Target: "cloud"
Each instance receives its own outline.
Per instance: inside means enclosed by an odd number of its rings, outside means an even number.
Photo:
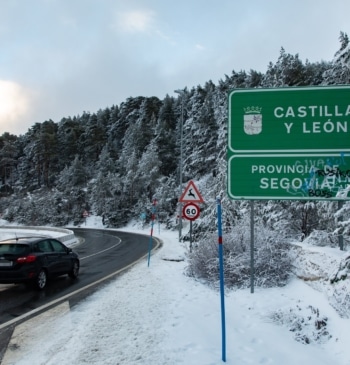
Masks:
[[[13,133],[18,133],[22,128],[20,120],[30,112],[31,101],[34,95],[29,91],[19,84],[15,82],[6,80],[0,80],[0,133],[8,132]]]
[[[134,10],[132,11],[117,13],[116,22],[112,27],[128,33],[144,33],[152,31],[154,27],[155,12],[150,10]]]
[[[197,50],[202,51],[206,49],[206,47],[204,47],[204,46],[200,44],[196,44],[195,47]]]
[[[81,114],[84,110],[94,112],[101,108],[121,103],[127,98],[141,95],[162,97],[176,89],[202,84],[210,80],[217,81],[234,71],[253,69],[265,73],[269,63],[277,61],[281,46],[290,54],[298,53],[302,59],[308,58],[312,63],[332,57],[339,46],[337,42],[340,30],[347,31],[348,25],[347,11],[350,7],[341,0],[334,0],[331,8],[325,0],[320,0],[315,9],[314,0],[297,0],[303,7],[303,11],[291,0],[282,3],[280,0],[241,2],[223,0],[216,2],[198,0],[171,2],[155,0],[131,0],[126,2],[119,0],[58,0],[0,1],[0,41],[6,52],[2,52],[0,59],[1,79],[16,81],[16,87],[8,88],[5,94],[11,101],[4,102],[5,95],[0,98],[1,115],[0,136],[4,130],[23,134],[30,126],[51,119],[58,123],[61,118]],[[288,8],[288,18],[284,15]]]

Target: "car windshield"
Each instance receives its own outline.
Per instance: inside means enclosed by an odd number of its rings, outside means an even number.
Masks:
[[[3,254],[11,254],[18,255],[27,253],[28,251],[29,246],[28,245],[10,244],[0,244],[0,255]]]

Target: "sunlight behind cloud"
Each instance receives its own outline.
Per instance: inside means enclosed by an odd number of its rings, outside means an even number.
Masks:
[[[139,32],[146,32],[152,29],[153,22],[155,14],[153,11],[147,10],[143,11],[139,10],[129,12],[119,13],[117,17],[117,27],[126,32],[134,33]]]
[[[29,108],[29,95],[23,87],[16,83],[11,81],[0,80],[0,133],[9,132],[13,132],[16,121],[24,116],[28,112]]]

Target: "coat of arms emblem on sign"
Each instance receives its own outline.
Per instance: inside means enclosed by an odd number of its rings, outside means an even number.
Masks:
[[[248,108],[244,108],[244,132],[249,135],[252,135],[261,133],[262,129],[262,116],[261,112],[262,108],[258,107],[246,107]]]

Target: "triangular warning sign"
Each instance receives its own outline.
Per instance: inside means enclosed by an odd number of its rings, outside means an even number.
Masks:
[[[179,200],[179,202],[185,203],[188,202],[204,203],[204,201],[201,195],[198,190],[193,181],[190,181],[187,186]]]

